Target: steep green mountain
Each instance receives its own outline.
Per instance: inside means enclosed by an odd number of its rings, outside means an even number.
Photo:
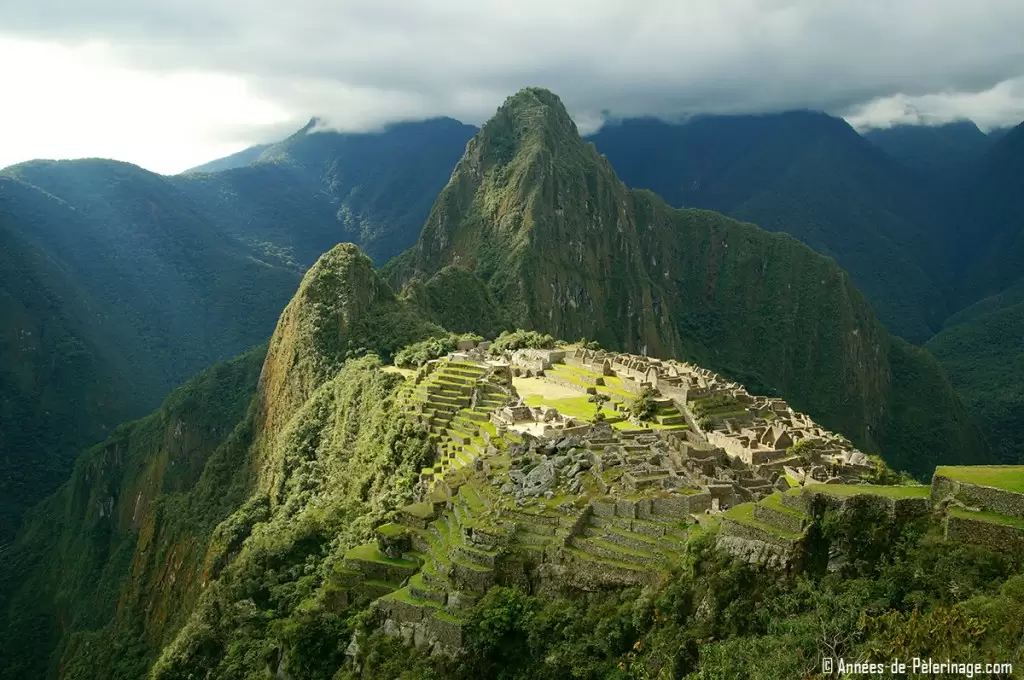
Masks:
[[[627,189],[595,148],[580,139],[574,124],[555,94],[530,88],[509,99],[474,138],[431,212],[417,246],[388,266],[388,275],[397,282],[431,275],[451,265],[471,270],[485,284],[511,324],[564,337],[586,336],[612,348],[690,359],[732,376],[759,391],[774,390],[830,428],[841,431],[863,447],[881,450],[891,464],[926,476],[939,460],[985,460],[988,453],[931,356],[891,340],[847,275],[832,260],[822,257],[786,234],[772,234],[708,211],[672,209],[650,192]]]
[[[10,224],[10,217],[0,209],[0,316],[4,321],[0,334],[0,546],[10,541],[24,511],[64,482],[76,456],[85,445],[98,441],[113,427],[136,413],[137,389],[120,369],[119,358],[111,349],[107,335],[93,322],[95,303],[54,260],[30,244]]]
[[[1018,462],[1024,459],[1024,424],[1020,415],[1024,406],[1024,348],[1021,343],[1024,332],[1024,170],[1024,128],[1024,124],[1003,135],[985,156],[969,187],[960,226],[963,279],[958,298],[968,305],[949,318],[944,329],[925,345],[939,359],[972,416],[982,427],[996,455],[1003,461]]]
[[[948,327],[929,340],[926,347],[942,365],[972,418],[979,423],[991,446],[993,453],[1003,462],[1017,464],[1024,462],[1024,423],[1021,418],[1024,408],[1024,344],[1020,341],[1024,334],[1024,305],[1019,296],[1017,302],[978,313]]]
[[[962,303],[971,303],[979,299],[1000,293],[1020,281],[1024,268],[1024,178],[1024,122],[999,139],[981,161],[981,166],[971,179],[960,220],[959,230],[961,261],[964,266],[960,297]]]
[[[937,125],[907,124],[868,130],[862,135],[870,142],[893,158],[909,167],[928,174],[953,186],[965,178],[991,145],[994,140],[979,129],[972,121],[964,120]]]
[[[299,281],[298,272],[256,259],[248,249],[218,232],[185,196],[165,179],[131,165],[106,161],[35,162],[7,168],[0,176],[0,221],[6,243],[2,273],[10,322],[5,324],[5,349],[0,370],[13,378],[5,384],[4,439],[10,444],[0,456],[0,479],[19,488],[4,500],[22,509],[53,491],[70,470],[71,456],[84,446],[99,441],[111,426],[152,409],[176,386],[206,366],[265,341],[280,310]],[[3,537],[12,533],[18,513],[9,507],[0,530]]]
[[[258,646],[280,632],[289,638],[311,623],[297,606],[323,578],[298,577],[308,564],[329,571],[336,560],[396,503],[407,503],[426,451],[426,437],[390,405],[401,376],[380,371],[377,357],[358,358],[369,351],[385,356],[395,348],[445,332],[400,302],[353,245],[332,248],[306,275],[296,295],[284,311],[267,351],[256,350],[207,370],[175,392],[150,416],[123,426],[80,457],[70,481],[31,513],[16,544],[0,555],[1,678],[141,678],[160,657],[155,677],[188,677],[178,666],[186,658],[197,675],[202,664],[217,678],[240,677],[231,669],[269,664],[276,650]],[[242,618],[222,615],[225,604]],[[252,625],[264,631],[258,641]]]
[[[379,265],[413,244],[433,202],[476,129],[447,118],[411,123],[396,124],[376,133],[343,133],[315,131],[315,119],[292,137],[263,149],[251,164],[214,173],[190,172],[169,179],[192,199],[223,231],[270,255],[305,268],[339,241],[355,242]]]
[[[770,231],[785,231],[832,259],[850,273],[890,331],[914,342],[923,342],[937,330],[948,313],[945,297],[949,274],[951,227],[942,194],[934,190],[925,178],[895,162],[854,131],[845,121],[820,113],[798,111],[771,115],[701,117],[680,125],[642,118],[608,125],[590,138],[628,186],[652,189],[673,206],[707,208],[758,225]]]

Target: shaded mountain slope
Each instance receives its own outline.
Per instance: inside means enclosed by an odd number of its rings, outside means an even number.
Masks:
[[[968,318],[943,330],[927,343],[926,347],[942,364],[967,409],[986,434],[994,454],[1004,463],[1024,464],[1024,423],[1021,415],[1024,411],[1024,303],[1018,302],[973,314]]]
[[[893,158],[906,166],[930,175],[955,187],[974,167],[994,141],[971,121],[966,120],[937,125],[898,125],[882,129],[870,129],[863,134],[864,138]]]
[[[939,328],[948,312],[944,296],[948,271],[950,227],[935,195],[923,178],[899,165],[862,138],[844,121],[819,113],[797,111],[782,114],[755,116],[711,116],[678,125],[644,118],[607,126],[590,138],[629,186],[652,189],[673,206],[702,207],[757,224],[770,231],[786,231],[837,262],[852,275],[890,331],[914,341],[923,341]]]
[[[758,390],[773,389],[828,426],[840,430],[864,447],[882,450],[892,464],[926,475],[937,460],[984,460],[986,450],[928,353],[897,350],[901,361],[897,372],[890,365],[893,343],[847,275],[837,265],[785,234],[772,234],[708,211],[672,209],[650,192],[628,190],[594,147],[583,142],[558,98],[545,90],[527,89],[507,101],[474,139],[435,205],[415,248],[387,267],[393,281],[430,275],[452,264],[471,269],[483,281],[511,324],[566,337],[593,337],[607,347],[692,359],[736,377]],[[940,429],[927,428],[907,404],[936,389]],[[889,438],[897,432],[916,441],[913,451]]]
[[[1004,461],[1014,463],[1024,460],[1024,422],[1021,417],[1024,407],[1024,284],[1024,124],[1002,135],[983,159],[969,186],[960,226],[963,280],[958,296],[962,303],[970,303],[947,320],[946,327],[925,345],[942,363],[973,417],[982,425],[995,453]]]
[[[138,413],[139,394],[109,343],[110,338],[94,320],[97,306],[54,260],[28,243],[10,223],[10,217],[0,207],[0,317],[4,320],[0,335],[0,546],[11,540],[23,511],[63,483],[76,455],[86,445],[99,440],[117,424]]]
[[[189,172],[169,179],[202,207],[206,214],[230,234],[253,246],[271,249],[304,269],[339,241],[350,241],[357,244],[379,265],[413,244],[433,201],[449,177],[468,140],[477,129],[450,119],[436,119],[413,123],[396,124],[376,133],[314,132],[315,120],[288,139],[263,149],[253,164],[214,173]]]
[[[155,678],[184,677],[202,667],[218,678],[237,677],[238,669],[269,663],[276,651],[260,647],[286,629],[324,621],[306,622],[300,603],[333,569],[349,546],[365,538],[387,510],[411,501],[411,490],[428,452],[426,437],[391,406],[401,376],[379,370],[380,360],[360,354],[379,353],[444,332],[402,303],[372,269],[368,259],[349,244],[332,249],[309,271],[281,318],[267,351],[259,349],[205,371],[172,394],[157,412],[121,427],[79,459],[70,481],[31,513],[16,544],[0,556],[0,678],[47,677],[133,680],[147,676],[156,662]],[[240,602],[249,602],[265,611],[254,619]]]
[[[1024,123],[1001,136],[984,157],[978,170],[971,179],[958,231],[964,278],[960,298],[963,303],[969,303],[1005,290],[1024,278]]]
[[[0,458],[0,477],[20,485],[18,507],[38,501],[66,478],[74,452],[99,440],[112,425],[152,409],[173,388],[209,364],[234,355],[266,339],[281,308],[299,280],[298,273],[254,258],[249,250],[217,232],[188,199],[162,178],[131,165],[106,161],[40,162],[14,166],[0,174],[0,219],[5,245],[2,267],[6,297],[5,349],[0,370],[13,378],[5,384],[5,453]],[[0,536],[12,532],[17,513],[5,518]]]

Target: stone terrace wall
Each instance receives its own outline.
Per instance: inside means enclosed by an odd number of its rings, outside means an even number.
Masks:
[[[953,495],[963,503],[973,506],[979,506],[987,510],[1011,517],[1024,518],[1024,494],[1016,493],[1000,489],[957,481],[941,475],[937,475],[933,478],[932,489],[932,500],[936,502]]]

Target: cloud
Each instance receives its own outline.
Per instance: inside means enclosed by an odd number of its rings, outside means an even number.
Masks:
[[[1002,82],[991,88],[978,92],[945,92],[912,97],[901,93],[892,96],[880,98],[854,108],[846,115],[847,120],[858,129],[885,128],[897,125],[938,125],[964,119],[971,119],[984,131],[1024,121],[1024,78],[1016,78]]]
[[[73,47],[90,42],[106,45],[115,61],[151,73],[210,73],[244,82],[254,97],[277,107],[299,124],[315,113],[340,129],[360,130],[399,120],[446,114],[475,124],[484,121],[507,95],[526,85],[546,86],[559,93],[578,121],[596,121],[604,110],[615,116],[766,111],[806,107],[856,116],[867,103],[900,96],[927,114],[957,110],[999,125],[1019,120],[1013,97],[980,96],[1024,76],[1023,4],[1018,0],[867,0],[856,2],[822,0],[664,0],[594,2],[579,0],[302,0],[74,0],[8,0],[0,5],[0,33]]]

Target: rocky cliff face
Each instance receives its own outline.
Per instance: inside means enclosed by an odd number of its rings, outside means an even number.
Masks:
[[[784,234],[772,234],[707,211],[673,209],[649,192],[628,190],[592,146],[583,141],[558,98],[546,90],[526,89],[510,98],[474,138],[433,209],[416,246],[391,265],[388,273],[396,283],[427,276],[449,265],[470,269],[483,281],[512,324],[541,330],[560,337],[592,337],[611,348],[695,360],[766,392],[776,392],[866,448],[883,451],[894,464],[926,474],[936,460],[984,457],[984,444],[963,417],[954,398],[938,435],[918,425],[905,409],[892,407],[893,395],[914,387],[905,383],[905,370],[894,380],[889,360],[890,338],[848,276],[834,262]],[[935,447],[932,460],[915,460],[905,449],[887,449],[884,433],[909,430]],[[940,374],[929,382],[946,387]],[[938,370],[926,361],[923,372]]]

